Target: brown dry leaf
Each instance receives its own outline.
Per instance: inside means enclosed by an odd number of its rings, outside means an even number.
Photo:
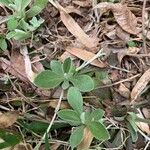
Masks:
[[[0,67],[7,73],[9,73],[13,75],[21,80],[25,82],[29,82],[29,81],[26,76],[25,69],[24,65],[25,66],[23,59],[23,56],[20,54],[18,50],[14,50],[14,52],[13,50],[10,58],[10,61],[6,59],[1,57],[0,60]]]
[[[63,101],[62,100],[60,107],[60,109],[67,109],[71,108],[69,104],[67,103],[69,102]],[[56,107],[58,103],[58,99],[54,100],[51,100],[48,105],[49,107],[56,108]]]
[[[32,65],[29,57],[27,48],[25,47],[24,47],[20,49],[20,52],[23,56],[24,65],[25,69],[25,73],[27,77],[29,80],[30,81],[33,83],[34,79],[36,75],[33,71],[32,69]]]
[[[18,144],[12,149],[10,150],[33,150],[33,149],[30,144],[18,143],[20,144]]]
[[[134,87],[131,92],[131,101],[133,101],[137,99],[140,95],[141,93],[149,82],[150,80],[150,69],[148,69],[141,77],[138,81]]]
[[[73,3],[79,6],[84,7],[89,7],[93,4],[92,3],[90,0],[86,0],[82,1],[74,0]]]
[[[117,22],[121,27],[122,29],[131,34],[136,34],[140,31],[139,30],[137,27],[137,19],[136,17],[130,10],[126,5],[123,5],[119,3],[114,4],[107,2],[102,2],[95,6],[95,8],[99,8],[103,10],[103,12],[107,12],[105,11],[110,10],[112,11]]]
[[[90,146],[93,139],[93,135],[92,134],[88,128],[85,128],[84,131],[83,139],[81,143],[78,145],[77,150],[84,150],[89,149]]]
[[[9,111],[11,112],[4,113],[0,115],[0,128],[7,128],[14,124],[16,121],[19,115],[20,114],[16,111]]]
[[[130,34],[126,32],[119,26],[117,26],[116,31],[116,35],[122,40],[126,42],[128,42],[130,38]]]
[[[69,47],[65,49],[67,50],[66,51],[79,58],[85,61],[88,61],[95,56],[95,54],[91,52],[81,49],[73,47],[71,47],[73,48]],[[95,59],[92,63],[91,61],[91,64],[98,67],[103,68],[107,66],[106,64],[99,60]]]
[[[149,123],[140,122],[136,122],[136,124],[141,130],[149,135],[150,135],[150,128],[148,124]],[[139,114],[138,112],[137,117],[144,119],[145,119],[141,111],[139,111]]]
[[[93,48],[97,46],[98,44],[98,40],[96,37],[95,39],[88,36],[83,30],[75,21],[67,12],[64,8],[57,3],[57,5],[60,11],[60,16],[62,21],[66,27],[69,31],[70,32],[85,46],[89,48]]]
[[[119,94],[124,97],[128,99],[130,98],[130,90],[122,83],[121,83],[118,90]]]

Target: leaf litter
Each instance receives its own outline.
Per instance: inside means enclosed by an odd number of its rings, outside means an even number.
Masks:
[[[141,132],[137,133],[142,135],[142,140],[139,138],[137,142],[131,144],[133,148],[147,148],[150,131],[149,125],[150,113],[144,113],[150,111],[149,94],[150,71],[149,64],[145,59],[149,60],[150,54],[150,44],[149,19],[148,15],[150,5],[149,1],[146,2],[145,13],[142,13],[143,1],[139,0],[120,1],[114,0],[113,2],[103,1],[95,1],[85,0],[79,1],[75,0],[71,1],[69,0],[63,1],[59,0],[55,3],[50,0],[46,7],[38,16],[45,19],[43,25],[37,30],[35,38],[21,42],[13,40],[7,42],[8,46],[8,50],[0,54],[0,109],[1,113],[0,118],[0,128],[12,135],[17,134],[23,135],[22,142],[16,144],[14,148],[18,150],[25,149],[33,149],[37,142],[32,141],[38,141],[47,128],[47,123],[52,119],[59,98],[60,92],[57,88],[46,90],[37,88],[33,83],[36,74],[44,70],[49,69],[51,60],[57,59],[63,62],[66,58],[70,57],[76,66],[80,66],[84,63],[89,62],[102,48],[105,55],[90,62],[80,73],[87,73],[94,78],[96,89],[89,93],[85,93],[84,98],[84,109],[88,111],[94,108],[102,108],[105,112],[105,118],[107,125],[114,126],[118,129],[118,134],[110,131],[117,138],[113,137],[102,144],[94,139],[89,130],[85,128],[83,138],[77,149],[90,148],[97,148],[96,144],[100,144],[100,148],[130,149],[130,139],[126,141],[127,135],[127,126],[124,125],[126,121],[119,121],[114,119],[113,110],[125,106],[128,112],[133,111],[146,122],[136,122],[138,128]],[[51,148],[58,149],[64,149],[69,147],[67,139],[71,131],[70,127],[56,119],[52,128],[51,134],[49,136]],[[12,13],[3,6],[0,6],[7,13],[0,12],[0,17],[2,21],[0,23],[0,30],[5,36],[7,26],[5,25],[6,14]],[[60,106],[60,109],[71,108],[66,100],[66,92]],[[118,111],[119,119],[124,118],[127,114]],[[144,37],[142,31],[142,18],[145,17],[144,32]],[[146,54],[142,46],[145,39],[147,52]],[[104,72],[107,72],[107,80],[103,78]],[[114,140],[118,138],[122,138],[118,143]],[[143,142],[144,147],[140,147],[140,142]],[[4,87],[9,85],[6,91]],[[41,148],[45,148],[44,143]],[[120,126],[124,127],[120,130]],[[19,114],[22,114],[20,119]]]

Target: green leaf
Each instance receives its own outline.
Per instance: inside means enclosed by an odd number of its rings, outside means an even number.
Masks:
[[[25,22],[24,18],[20,20],[19,25],[20,28],[26,31],[30,29],[31,28],[29,24],[26,22]]]
[[[37,75],[37,76],[34,81],[35,85],[41,88],[46,88],[46,89],[58,87],[57,86],[63,81],[63,77],[62,77],[54,72],[50,71],[52,70],[47,70],[45,71],[44,71]]]
[[[138,136],[137,132],[134,127],[130,124],[130,123],[129,121],[127,124],[128,130],[129,128],[129,132],[131,136],[133,142],[136,142],[138,138]]]
[[[103,116],[104,115],[104,111],[101,109],[95,109],[97,110],[93,110],[90,115],[91,116],[89,116],[91,120],[96,121],[100,120]]]
[[[12,146],[14,146],[20,142],[20,137],[16,135],[15,135],[3,130],[0,130],[0,138],[5,142],[1,142],[0,145],[0,149],[2,149]]]
[[[16,18],[13,17],[7,21],[7,26],[8,30],[12,31],[13,30],[17,28],[18,24],[18,22]]]
[[[0,0],[0,4],[2,4],[9,8],[9,4],[13,3],[12,2],[12,0]]]
[[[128,41],[127,43],[129,47],[136,47],[136,43],[133,41]]]
[[[47,132],[46,131],[45,142],[45,150],[50,150],[50,148],[48,136]]]
[[[88,123],[88,127],[94,137],[99,140],[108,140],[110,137],[109,133],[104,125],[99,122],[94,121],[92,122],[89,124]]]
[[[62,85],[62,87],[65,91],[69,86],[69,82],[68,81],[64,81]]]
[[[79,75],[77,76],[72,78],[71,81],[75,87],[77,87],[80,91],[85,92],[86,92],[90,91],[94,89],[94,83],[91,77],[87,75]]]
[[[65,73],[69,73],[70,69],[71,71],[72,65],[72,61],[70,57],[66,59],[65,60],[63,64],[63,69]]]
[[[78,145],[80,144],[83,138],[84,128],[84,126],[79,126],[81,127],[77,127],[72,133],[69,140],[72,150],[73,149]]]
[[[0,49],[3,50],[3,51],[7,49],[7,43],[5,39],[1,38],[0,39]]]
[[[82,113],[83,109],[83,100],[82,96],[80,92],[77,88],[73,87],[70,87],[68,91],[67,96],[68,102],[73,109],[79,113]]]
[[[108,73],[105,71],[96,71],[95,74],[95,76],[98,81],[102,81],[108,79]]]
[[[43,8],[44,9],[45,8],[48,2],[48,0],[36,0],[35,2],[29,10],[29,12],[28,10],[26,14],[28,19],[29,18],[30,18],[35,16],[41,12]]]
[[[15,36],[16,32],[14,31],[12,31],[10,32],[6,35],[7,36],[5,37],[9,40]]]
[[[64,74],[61,62],[60,61],[52,60],[50,64],[50,66],[53,72],[55,72],[57,74],[62,76],[63,78]]]
[[[58,116],[62,119],[68,123],[70,123],[76,125],[80,125],[81,123],[80,117],[78,113],[76,111],[69,109],[63,109],[65,110],[61,110],[58,112]]]
[[[21,10],[23,10],[30,4],[31,0],[22,0],[21,4]],[[21,0],[20,0],[20,1],[21,1]]]
[[[31,33],[23,31],[24,30],[15,29],[15,33],[13,38],[16,40],[24,40],[30,37],[31,37]]]
[[[39,20],[35,17],[34,17],[29,21],[35,30],[36,29],[39,27],[40,27],[40,26],[44,21],[41,17]]]

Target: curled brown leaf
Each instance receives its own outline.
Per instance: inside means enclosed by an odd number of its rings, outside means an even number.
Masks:
[[[119,25],[120,25],[122,29],[131,34],[136,34],[140,31],[139,30],[137,27],[137,19],[136,17],[130,10],[126,5],[123,5],[119,3],[114,4],[112,3],[106,2],[102,2],[95,6],[95,8],[99,8],[102,9],[102,13],[103,13],[109,10],[113,12],[115,19]]]
[[[98,45],[98,41],[97,38],[93,38],[89,37],[77,23],[67,12],[62,6],[57,3],[58,8],[60,12],[60,16],[62,21],[66,27],[69,31],[70,32],[85,46],[88,48],[93,48],[97,46]]]
[[[145,88],[148,83],[149,83],[150,79],[150,69],[148,69],[141,77],[138,81],[134,87],[131,92],[131,101],[133,101],[137,99],[140,95],[141,93]]]

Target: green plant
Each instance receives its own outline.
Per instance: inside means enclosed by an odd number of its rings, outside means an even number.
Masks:
[[[7,49],[7,43],[5,39],[5,36],[4,35],[0,35],[0,51],[3,51]]]
[[[86,92],[90,91],[94,89],[94,83],[91,77],[87,75],[81,74],[79,74],[78,70],[77,72],[74,65],[73,64],[71,59],[69,58],[68,58],[64,61],[63,65],[60,61],[53,60],[51,61],[50,66],[51,70],[46,70],[37,75],[37,76],[34,81],[35,85],[41,88],[47,88],[45,89],[54,88],[60,85],[60,83],[62,87],[65,91],[67,89],[72,85],[77,88],[82,92]]]
[[[20,142],[20,137],[18,136],[3,130],[0,130],[0,141],[1,139],[0,145],[0,149],[4,149],[5,148],[14,146]]]
[[[0,4],[2,4],[9,8],[11,11],[12,9],[12,15],[8,16],[6,22],[8,31],[7,32],[6,38],[9,39],[13,38],[16,40],[24,40],[32,36],[33,31],[34,31],[45,21],[42,19],[38,19],[35,17],[46,5],[48,1],[49,0],[36,0],[35,3],[34,2],[30,8],[29,7],[30,2],[31,4],[31,0],[0,0]],[[28,8],[30,9],[27,9]]]
[[[87,128],[88,128],[94,137],[99,140],[106,140],[110,138],[109,133],[106,128],[107,127],[103,124],[103,120],[102,118],[104,114],[104,111],[101,109],[96,109],[90,112],[85,112],[83,109],[83,99],[81,94],[77,88],[75,87],[71,87],[68,91],[67,98],[68,102],[73,109],[65,109],[61,110],[58,112],[58,116],[63,120],[68,123],[72,126],[76,126],[75,127],[71,134],[69,141],[72,148],[72,149],[76,147],[79,143],[80,144],[83,138],[84,129]]]

